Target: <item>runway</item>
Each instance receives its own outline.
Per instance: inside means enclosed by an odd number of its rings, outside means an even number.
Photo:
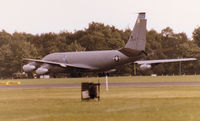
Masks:
[[[128,83],[109,83],[109,86],[112,87],[148,87],[165,86],[200,86],[200,82],[132,82]],[[0,89],[34,89],[51,88],[81,88],[81,84],[79,83],[76,83],[72,84],[45,84],[29,85],[0,85]],[[105,87],[105,83],[101,83],[101,86]]]

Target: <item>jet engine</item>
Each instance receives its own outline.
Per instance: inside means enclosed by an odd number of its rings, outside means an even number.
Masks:
[[[30,62],[32,63],[29,63],[23,66],[23,70],[26,72],[31,72],[35,70],[37,65],[36,64],[35,62]]]
[[[38,75],[43,75],[49,71],[48,69],[44,67],[41,67],[37,69],[36,72]]]
[[[50,68],[53,68],[48,64],[45,64],[41,65],[38,69],[37,67],[36,73],[39,75],[43,75],[50,71]]]
[[[140,69],[143,70],[151,69],[152,66],[148,64],[142,64],[141,66],[140,64]]]

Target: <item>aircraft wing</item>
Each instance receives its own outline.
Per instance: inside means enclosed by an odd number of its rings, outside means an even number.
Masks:
[[[153,64],[166,63],[175,62],[188,61],[193,61],[198,59],[195,58],[181,58],[177,59],[167,59],[153,60],[148,60],[136,61],[133,63],[141,64],[139,65],[146,64]]]
[[[64,68],[69,67],[78,68],[91,70],[94,69],[92,70],[96,69],[93,67],[87,66],[89,65],[77,64],[71,64],[58,62],[50,61],[41,60],[35,59],[24,58],[23,60],[34,62],[42,64],[45,64],[56,65]]]

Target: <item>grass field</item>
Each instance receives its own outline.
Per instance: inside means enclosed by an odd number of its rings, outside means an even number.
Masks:
[[[132,82],[185,82],[189,81],[196,82],[200,82],[200,75],[192,75],[188,76],[159,76],[155,77],[147,76],[131,76],[113,77],[109,77],[109,82],[112,83],[117,83],[121,82],[125,83]],[[17,81],[21,82],[22,85],[39,84],[62,84],[73,83],[90,82],[98,82],[99,79],[101,83],[105,83],[105,77],[98,78],[96,77],[90,77],[88,78],[64,78],[46,79],[23,79],[5,80],[0,80],[0,82],[13,81]]]
[[[161,87],[110,87],[108,92],[106,92],[104,87],[101,88],[101,101],[88,101],[82,102],[80,98],[80,88],[60,88],[38,89],[0,89],[0,121],[200,121],[200,86],[163,86]],[[174,77],[129,77],[109,78],[109,81],[112,82],[152,81],[200,81],[200,76],[176,76]],[[22,80],[22,83],[29,84],[63,83],[78,83],[84,80],[88,80],[85,78],[83,79],[70,79],[36,80]]]

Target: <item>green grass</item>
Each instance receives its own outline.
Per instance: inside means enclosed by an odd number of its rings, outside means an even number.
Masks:
[[[104,86],[101,90],[101,101],[99,102],[95,100],[87,101],[82,102],[80,96],[80,88],[61,88],[39,89],[0,89],[0,121],[200,121],[200,86],[163,86],[161,87],[110,87],[108,92],[106,92]],[[149,80],[154,81],[167,80],[166,77],[130,77],[118,77],[120,82],[122,78],[126,82],[132,81],[132,78],[141,79],[145,81]],[[170,82],[172,80],[179,81],[182,79],[191,79],[196,77],[188,76],[182,77],[176,76],[178,77],[169,77]],[[70,83],[76,79],[68,79]],[[31,80],[31,82],[39,81],[41,80]],[[67,83],[65,78],[63,81]],[[195,79],[191,81],[199,81]],[[49,82],[47,79],[45,83]],[[196,78],[200,78],[198,75]],[[29,81],[28,79],[23,81]],[[62,82],[61,79],[58,80]],[[114,82],[119,82],[115,80]],[[79,83],[78,81],[74,83]],[[80,81],[81,79],[77,79]],[[178,80],[173,79],[175,78]]]
[[[190,76],[159,76],[155,77],[147,76],[130,76],[114,77],[110,77],[108,78],[110,83],[116,83],[123,82],[121,83],[136,82],[183,82],[188,81],[199,82],[200,80],[200,76],[198,75],[192,75]],[[47,79],[24,79],[6,80],[0,80],[0,82],[3,81],[20,81],[23,85],[36,84],[62,84],[73,83],[90,82],[98,82],[99,79],[101,83],[105,83],[105,77],[98,78],[96,77],[90,77],[88,78],[65,78]]]
[[[101,98],[101,102],[95,101],[89,101],[81,102],[80,97],[80,89],[76,88],[77,89],[58,88],[60,89],[12,89],[4,90],[4,89],[0,91],[1,98],[0,99],[0,121],[132,121],[130,120],[137,121],[195,121],[200,120],[200,87],[193,87],[140,87],[135,88],[129,87],[125,88],[121,88],[114,87],[110,88],[109,92],[105,92],[105,88],[102,88]]]

